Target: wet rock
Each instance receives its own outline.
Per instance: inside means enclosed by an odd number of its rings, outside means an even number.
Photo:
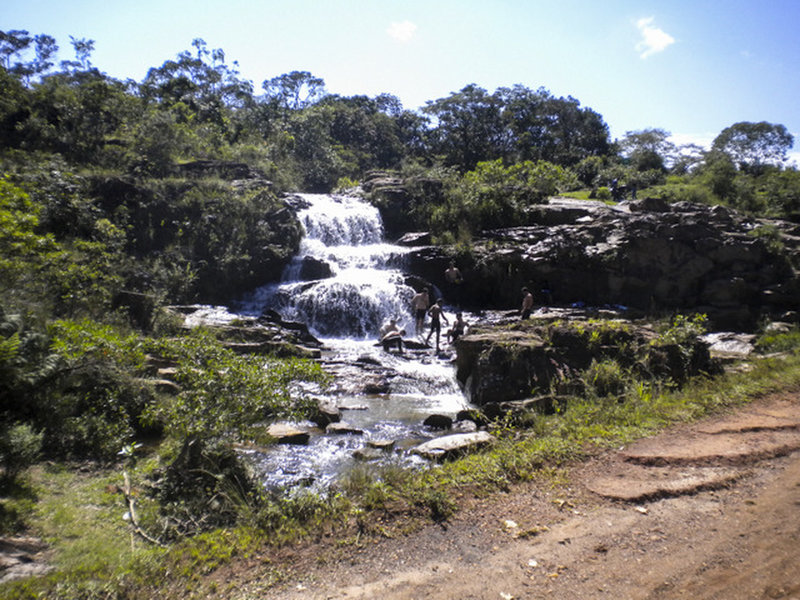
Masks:
[[[338,406],[339,410],[362,411],[369,410],[369,405],[353,404],[342,404]]]
[[[310,348],[306,347],[286,341],[267,341],[263,342],[228,342],[224,343],[224,347],[238,354],[263,354],[283,358],[295,357],[295,358],[318,359],[321,357],[321,350],[317,348]]]
[[[305,256],[302,260],[299,275],[299,279],[303,281],[319,280],[329,278],[332,276],[332,271],[330,266],[327,262],[311,256]]]
[[[385,458],[385,452],[379,449],[370,447],[365,447],[363,448],[359,448],[353,451],[353,457],[361,461],[366,462],[377,461]]]
[[[453,424],[452,431],[458,433],[469,433],[476,432],[478,428],[477,424],[471,420],[461,420],[463,421],[458,421]]]
[[[409,232],[399,238],[396,243],[401,246],[424,246],[432,244],[432,237],[430,232]]]
[[[483,410],[471,409],[459,411],[456,416],[456,422],[471,421],[478,427],[483,427],[487,425],[489,421]]]
[[[328,424],[339,422],[341,419],[340,409],[332,402],[326,399],[319,399],[317,402],[317,408],[314,414],[310,416],[310,420],[321,428],[325,428]]]
[[[454,457],[480,449],[495,442],[497,438],[486,432],[481,431],[473,433],[462,433],[443,436],[429,441],[419,445],[411,449],[412,453],[430,460],[443,460]]]
[[[367,441],[367,446],[376,449],[383,451],[388,451],[394,449],[396,444],[395,440],[381,440],[373,439]]]
[[[367,354],[365,354],[358,357],[355,362],[358,364],[367,365],[377,366],[381,367],[381,362],[376,358]],[[375,344],[380,346],[380,343]]]
[[[434,414],[429,416],[423,421],[423,425],[432,429],[441,430],[451,429],[453,423],[453,419],[446,415]]]
[[[268,309],[263,312],[258,320],[259,324],[270,323],[279,326],[282,330],[286,330],[296,337],[299,342],[315,347],[322,347],[322,343],[314,336],[309,331],[308,326],[304,323],[284,320],[278,312]]]
[[[367,382],[366,382],[363,389],[365,394],[376,395],[386,394],[389,393],[390,389],[389,381],[385,378],[381,377],[377,377]]]
[[[310,433],[305,429],[289,423],[273,423],[267,427],[267,434],[271,437],[276,439],[276,443],[298,445],[306,445],[309,441],[310,437]]]
[[[337,422],[328,424],[325,429],[327,434],[355,435],[363,435],[364,431],[356,427],[343,422]]]

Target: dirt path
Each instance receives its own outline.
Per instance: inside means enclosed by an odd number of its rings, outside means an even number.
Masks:
[[[678,598],[731,600],[765,598],[800,599],[800,398],[791,394],[764,398],[730,415],[666,432],[593,460],[571,473],[568,485],[547,491],[532,484],[492,498],[475,502],[443,527],[433,525],[411,535],[370,542],[359,548],[324,545],[316,555],[298,557],[290,583],[266,590],[264,575],[252,570],[248,582],[236,587],[235,597],[297,599],[506,599],[551,598],[658,599]]]

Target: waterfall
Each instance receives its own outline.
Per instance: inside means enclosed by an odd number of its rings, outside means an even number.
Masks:
[[[248,453],[266,488],[314,485],[322,489],[361,460],[355,455],[366,450],[369,440],[390,441],[397,446],[393,451],[383,452],[376,462],[410,467],[423,461],[405,450],[442,432],[425,428],[424,419],[432,413],[454,415],[468,405],[457,384],[452,363],[423,350],[401,356],[384,350],[376,343],[380,325],[392,316],[409,332],[413,330],[410,306],[414,290],[405,284],[402,270],[407,249],[383,242],[383,226],[377,209],[357,198],[301,193],[303,207],[297,214],[305,233],[298,254],[284,272],[281,282],[263,287],[245,301],[242,312],[257,316],[265,308],[276,310],[286,319],[303,322],[326,344],[325,359],[339,383],[328,397],[343,411],[342,420],[363,434],[344,436],[317,431],[306,446],[274,445],[267,451],[253,450]],[[366,391],[368,382],[386,382],[381,391]]]
[[[305,234],[298,254],[287,268],[280,284],[271,287],[263,302],[278,311],[286,319],[305,322],[311,331],[324,338],[374,339],[382,323],[393,316],[401,323],[409,321],[409,305],[414,292],[405,282],[401,270],[406,249],[383,242],[383,227],[378,209],[356,198],[315,194],[300,194],[307,207],[297,212]],[[316,278],[304,277],[304,266],[311,261],[328,276]]]

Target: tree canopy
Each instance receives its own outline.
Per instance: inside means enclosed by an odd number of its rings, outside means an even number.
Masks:
[[[782,164],[786,160],[788,151],[793,147],[794,139],[784,125],[762,121],[757,123],[749,122],[738,122],[724,129],[714,140],[712,144],[712,149],[723,153],[729,157],[740,169],[758,171],[764,166],[770,164]]]

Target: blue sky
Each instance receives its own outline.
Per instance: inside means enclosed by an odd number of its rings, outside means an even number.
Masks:
[[[60,59],[72,58],[69,37],[95,39],[94,65],[111,76],[141,80],[149,69],[190,48],[193,38],[203,38],[210,48],[223,48],[229,61],[238,60],[242,74],[259,89],[262,81],[293,70],[306,70],[325,80],[328,91],[344,95],[393,93],[411,110],[474,82],[490,91],[518,83],[534,89],[543,86],[557,96],[572,96],[603,115],[615,139],[630,131],[656,126],[672,133],[676,142],[710,142],[723,128],[740,121],[765,121],[784,124],[797,139],[793,156],[800,157],[800,0],[664,0],[660,1],[602,0],[349,0],[215,1],[201,0],[5,0],[0,7],[0,30],[20,29],[53,35],[61,46]]]

